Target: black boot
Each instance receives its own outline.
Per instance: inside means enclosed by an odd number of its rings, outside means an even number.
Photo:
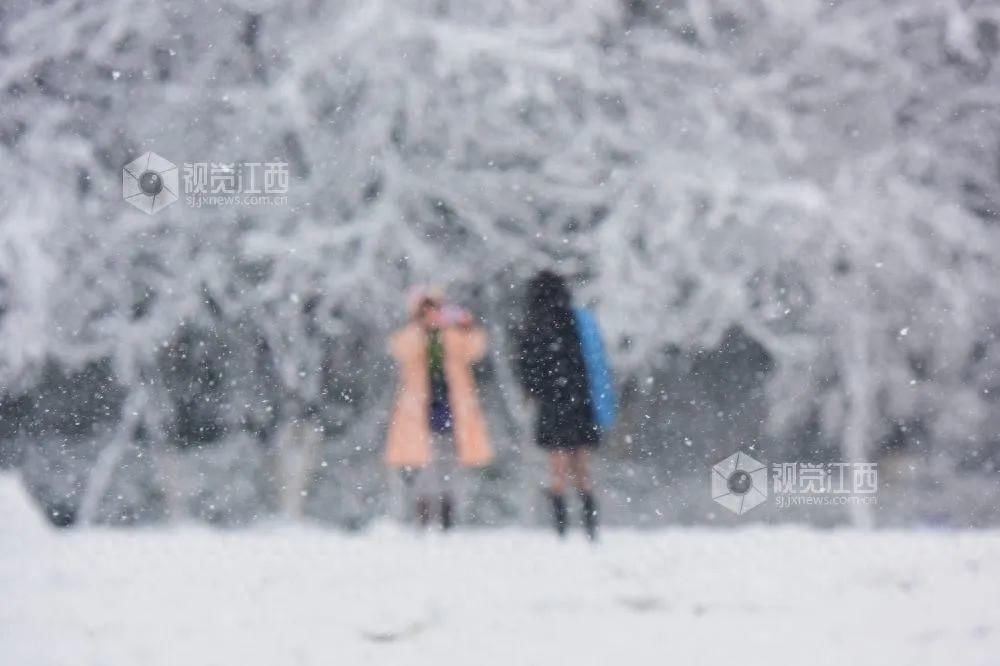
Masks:
[[[596,541],[598,534],[598,515],[596,502],[593,496],[590,492],[580,492],[580,496],[583,504],[583,521],[586,532],[591,541]]]
[[[440,516],[442,530],[447,531],[451,529],[454,525],[453,508],[453,504],[451,496],[446,494],[441,497]]]
[[[552,504],[554,521],[556,530],[560,537],[564,536],[567,528],[568,518],[566,503],[562,495],[550,491],[548,494]]]

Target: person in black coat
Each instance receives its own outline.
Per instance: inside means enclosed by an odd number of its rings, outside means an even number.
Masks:
[[[597,511],[589,469],[589,452],[600,443],[600,431],[594,419],[584,358],[577,332],[571,293],[564,279],[551,271],[542,271],[528,282],[526,297],[526,310],[519,343],[519,377],[526,391],[537,405],[536,444],[549,453],[550,471],[549,495],[553,508],[556,529],[561,536],[565,533],[568,520],[564,494],[571,480],[582,499],[584,513],[584,524],[591,539],[597,538]]]

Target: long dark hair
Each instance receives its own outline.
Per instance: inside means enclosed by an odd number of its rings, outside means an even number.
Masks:
[[[573,325],[572,308],[572,296],[565,279],[559,275],[549,270],[543,270],[538,273],[529,281],[527,289],[527,302],[526,323],[530,328],[541,329],[557,330]]]
[[[556,397],[564,393],[580,394],[579,385],[586,380],[582,354],[575,326],[575,318],[572,307],[572,296],[565,279],[550,270],[543,270],[535,275],[528,283],[525,296],[525,314],[521,329],[518,365],[521,380],[529,392],[536,395]]]

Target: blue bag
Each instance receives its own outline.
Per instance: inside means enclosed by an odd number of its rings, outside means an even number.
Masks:
[[[574,317],[586,368],[595,422],[601,430],[606,431],[613,427],[617,417],[617,399],[612,375],[608,362],[600,330],[593,314],[585,308],[574,308]]]

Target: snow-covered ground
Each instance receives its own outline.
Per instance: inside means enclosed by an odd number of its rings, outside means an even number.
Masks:
[[[1000,532],[892,532],[818,531],[802,528],[726,530],[684,529],[649,532],[609,530],[597,548],[576,535],[562,543],[547,533],[514,528],[417,536],[406,529],[385,524],[358,536],[307,526],[260,527],[241,531],[219,531],[197,526],[158,529],[53,531],[45,525],[11,476],[0,476],[0,663],[16,666],[65,666],[421,664],[767,664],[996,664],[1000,648]]]

